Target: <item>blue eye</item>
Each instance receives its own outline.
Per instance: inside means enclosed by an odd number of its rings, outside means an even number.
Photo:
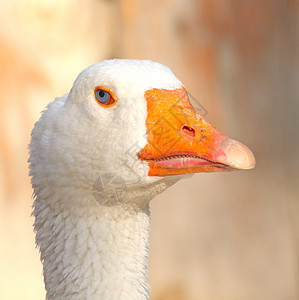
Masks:
[[[107,104],[109,101],[111,96],[108,92],[101,89],[97,89],[99,90],[96,90],[96,97],[99,102],[103,104]]]
[[[95,90],[95,97],[96,99],[99,103],[100,104],[105,107],[109,107],[115,104],[116,101],[115,98],[114,94],[112,92],[104,90],[107,88],[97,87]]]

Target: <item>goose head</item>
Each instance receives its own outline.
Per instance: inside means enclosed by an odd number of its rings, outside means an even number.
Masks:
[[[151,198],[186,175],[194,173],[223,171],[235,169],[250,169],[255,165],[253,153],[244,145],[223,135],[200,116],[191,105],[187,92],[183,85],[167,67],[155,62],[144,60],[114,60],[103,61],[87,68],[81,72],[75,81],[70,93],[52,102],[33,130],[30,161],[34,187],[43,191],[50,183],[52,188],[64,189],[66,193],[73,187],[76,192],[91,192],[97,195],[115,194],[117,190],[125,188],[130,199],[134,198],[133,194],[143,195],[144,198]],[[126,201],[126,197],[110,197],[106,205],[114,205],[122,201]]]

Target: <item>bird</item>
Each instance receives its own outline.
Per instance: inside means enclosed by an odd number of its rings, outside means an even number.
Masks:
[[[29,167],[34,200],[33,208],[35,239],[40,253],[47,299],[149,299],[148,268],[150,217],[149,203],[157,195],[180,180],[196,173],[225,171],[254,168],[255,162],[254,154],[245,145],[224,135],[197,113],[190,101],[186,88],[168,67],[150,60],[108,59],[87,67],[77,77],[69,93],[56,99],[47,106],[32,130],[29,148]]]

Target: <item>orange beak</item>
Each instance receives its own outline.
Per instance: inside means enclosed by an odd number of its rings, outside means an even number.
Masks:
[[[141,160],[146,161],[149,167],[149,176],[163,176],[203,172],[212,172],[236,169],[250,169],[254,167],[255,161],[253,153],[244,145],[221,134],[216,128],[212,126],[196,113],[189,100],[187,92],[183,87],[175,90],[156,89],[152,89],[145,92],[145,98],[147,102],[147,109],[148,113],[146,121],[147,133],[147,143],[143,149],[139,152],[138,156]]]

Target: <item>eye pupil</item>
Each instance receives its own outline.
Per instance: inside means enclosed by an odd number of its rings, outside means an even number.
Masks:
[[[99,91],[99,95],[102,99],[104,97],[107,92],[106,92],[102,90]]]

